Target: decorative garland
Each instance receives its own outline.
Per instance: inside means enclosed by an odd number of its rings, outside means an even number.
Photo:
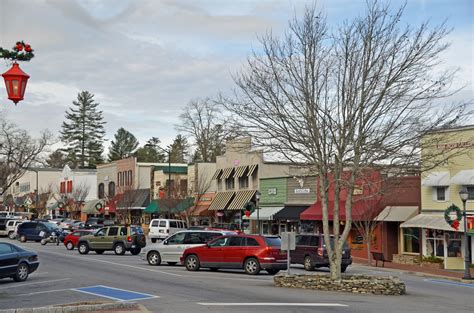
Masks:
[[[462,219],[463,214],[462,213],[460,208],[453,204],[447,208],[444,213],[444,217],[446,221],[450,226],[456,230],[458,230],[460,225],[460,222]],[[454,219],[451,218],[451,213],[452,213],[455,212],[456,214],[456,218]]]
[[[0,47],[0,58],[9,59],[10,59],[14,61],[27,61],[31,60],[34,56],[33,50],[29,44],[27,44],[23,41],[18,41],[11,51],[7,49],[4,49]]]

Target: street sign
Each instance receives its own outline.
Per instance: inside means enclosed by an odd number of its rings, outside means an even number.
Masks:
[[[295,237],[296,239],[296,233],[294,232],[282,232],[281,235],[281,250],[295,250],[296,248]]]

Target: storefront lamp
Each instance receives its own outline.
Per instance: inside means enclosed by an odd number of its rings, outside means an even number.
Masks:
[[[21,70],[18,63],[14,62],[12,66],[9,70],[2,74],[4,79],[7,91],[8,97],[11,100],[16,104],[23,99],[26,87],[27,82],[30,76]]]
[[[256,200],[260,200],[261,194],[258,190],[255,195]]]
[[[459,195],[462,201],[464,202],[468,200],[469,193],[468,192],[466,188],[462,188],[459,192]]]

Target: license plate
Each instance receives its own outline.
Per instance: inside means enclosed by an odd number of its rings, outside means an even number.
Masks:
[[[131,248],[135,248],[136,246],[137,245],[132,245]]]

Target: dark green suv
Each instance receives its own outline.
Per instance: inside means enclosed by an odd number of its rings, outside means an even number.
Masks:
[[[86,254],[92,250],[101,255],[105,250],[113,251],[118,255],[123,255],[126,251],[130,251],[134,255],[138,255],[146,245],[146,239],[143,231],[140,226],[122,226],[109,226],[98,229],[94,234],[81,237],[77,246],[80,254]]]

